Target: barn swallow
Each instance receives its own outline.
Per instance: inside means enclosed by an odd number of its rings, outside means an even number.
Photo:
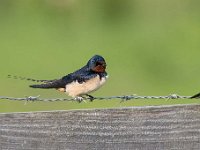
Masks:
[[[66,93],[77,100],[83,100],[83,96],[85,95],[91,97],[89,98],[94,98],[88,93],[90,93],[97,90],[98,89],[106,82],[107,78],[106,65],[105,59],[102,56],[98,55],[94,55],[87,63],[87,64],[80,69],[63,77],[59,79],[49,80],[38,80],[27,78],[25,79],[39,82],[43,82],[42,84],[38,84],[30,85],[31,88],[53,89],[55,89]]]

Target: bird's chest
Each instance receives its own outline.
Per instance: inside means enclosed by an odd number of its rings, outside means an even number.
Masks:
[[[87,82],[79,83],[76,81],[73,82],[67,85],[66,86],[66,91],[69,95],[70,96],[75,97],[79,95],[83,95],[91,92],[96,90],[102,86],[106,81],[106,77],[102,77],[101,80],[98,74],[96,77],[92,78],[91,79],[86,81]]]

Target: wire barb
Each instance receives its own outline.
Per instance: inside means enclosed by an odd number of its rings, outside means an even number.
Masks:
[[[88,100],[92,101],[97,100],[108,100],[117,99],[121,99],[121,102],[128,101],[128,100],[141,99],[188,99],[192,97],[190,96],[182,96],[175,94],[169,94],[171,95],[163,96],[145,96],[129,95],[118,96],[102,97],[94,97],[92,96],[84,97],[83,100]],[[4,96],[0,96],[0,99],[12,100],[21,101],[42,101],[47,102],[64,101],[77,101],[77,99],[75,98],[40,98],[40,95],[36,96],[28,96],[20,98],[10,97]]]
[[[40,95],[36,96],[27,96],[25,97],[27,101],[33,101],[37,100],[40,96]]]

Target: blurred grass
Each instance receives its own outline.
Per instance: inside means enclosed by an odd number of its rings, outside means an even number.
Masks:
[[[52,79],[61,77],[81,67],[87,62],[89,58],[95,54],[100,54],[104,56],[108,64],[108,72],[110,77],[106,85],[92,95],[99,96],[122,95],[130,94],[147,95],[167,95],[173,93],[177,93],[181,95],[191,95],[200,91],[200,82],[198,79],[200,73],[199,66],[200,42],[200,16],[199,1],[195,0],[176,0],[172,1],[164,0],[163,1],[155,0],[150,1],[146,0],[94,0],[86,0],[82,1],[78,0],[60,0],[56,1],[50,0],[10,0],[6,1],[0,0],[0,66],[1,70],[0,77],[0,95],[18,97],[42,95],[40,97],[65,97],[66,95],[53,90],[30,89],[27,85],[32,84],[26,81],[7,79],[8,74],[30,77],[38,79]],[[4,100],[0,100],[0,112],[26,111],[68,109],[96,108],[151,105],[190,103],[198,103],[198,100],[137,100],[121,103],[117,100],[107,101],[96,101],[92,103],[84,103],[56,102],[52,103],[38,102],[28,103],[24,106],[24,102],[16,102]]]

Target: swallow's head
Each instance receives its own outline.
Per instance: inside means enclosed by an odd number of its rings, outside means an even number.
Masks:
[[[106,63],[104,58],[103,57],[99,55],[97,55],[93,56],[88,62],[87,65],[89,69],[90,70],[91,70],[97,73],[101,73],[105,72],[106,67]]]

